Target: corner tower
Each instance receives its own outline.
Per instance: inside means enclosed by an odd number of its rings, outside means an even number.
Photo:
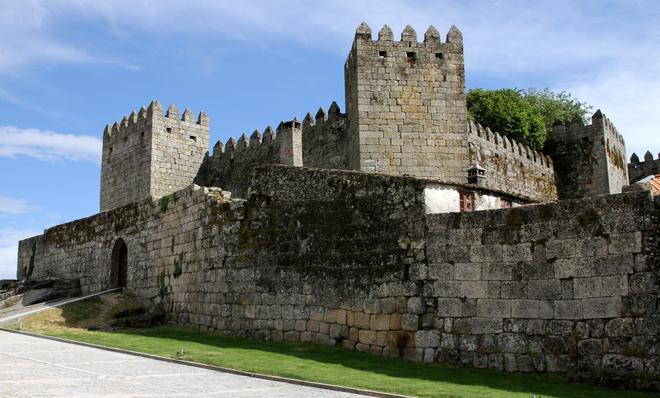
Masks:
[[[425,33],[423,42],[418,42],[416,32],[408,25],[402,33],[400,41],[394,41],[392,31],[386,24],[378,34],[378,40],[373,41],[371,30],[364,22],[357,29],[354,41],[345,65],[345,90],[348,119],[349,165],[351,169],[398,175],[438,178],[448,181],[463,183],[467,182],[467,157],[468,151],[467,116],[462,35],[456,27],[452,26],[442,43],[438,30],[431,25]]]
[[[556,123],[551,134],[546,142],[544,150],[552,159],[555,171],[554,175],[558,194],[560,200],[621,193],[623,186],[628,185],[628,168],[625,161],[625,142],[613,124],[601,111],[597,110],[591,117],[591,124],[585,125],[580,117],[576,117],[567,127],[560,122]]]
[[[103,137],[100,206],[102,212],[150,197],[161,197],[191,184],[196,175],[208,149],[209,141],[208,118],[202,111],[195,121],[192,111],[186,109],[180,117],[177,108],[172,105],[165,115],[158,101],[153,101],[147,109],[141,108],[138,113],[133,112],[119,123],[115,123],[112,127],[106,126]]]

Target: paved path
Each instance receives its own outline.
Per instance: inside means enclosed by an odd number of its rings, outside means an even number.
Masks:
[[[0,331],[0,397],[68,397],[279,397],[299,397],[356,398],[362,396],[236,375],[113,352]]]

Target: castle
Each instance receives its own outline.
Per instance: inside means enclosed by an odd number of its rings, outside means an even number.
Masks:
[[[659,385],[658,256],[660,200],[647,191],[623,192],[630,183],[658,170],[653,158],[626,164],[624,140],[610,121],[598,110],[586,126],[581,119],[554,128],[543,154],[469,120],[466,107],[462,33],[453,26],[444,38],[430,26],[421,41],[409,25],[397,41],[386,25],[375,38],[364,22],[358,28],[345,65],[345,114],[334,101],[329,107],[254,133],[209,147],[209,119],[172,106],[165,112],[157,100],[104,130],[99,214],[55,227],[19,243],[18,278],[24,281],[54,280],[72,284],[84,293],[119,286],[166,314],[167,320],[218,333],[336,345],[380,355],[429,362],[448,362],[510,371],[565,372],[657,389]]]

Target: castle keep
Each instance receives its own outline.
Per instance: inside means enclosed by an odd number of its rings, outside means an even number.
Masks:
[[[587,126],[579,120],[555,127],[543,154],[467,119],[462,33],[453,26],[444,38],[431,26],[419,42],[415,30],[406,26],[398,41],[386,25],[374,39],[370,27],[360,24],[345,65],[345,114],[335,102],[317,112],[215,144],[209,154],[209,118],[171,107],[165,113],[157,100],[104,131],[100,214],[54,227],[19,243],[18,278],[27,282],[50,280],[76,286],[85,293],[118,286],[137,296],[151,309],[163,311],[169,321],[223,334],[337,345],[378,355],[428,362],[444,362],[522,372],[560,372],[654,389],[659,387],[658,238],[660,199],[647,191],[621,193],[657,163],[652,156],[641,164],[636,156],[626,165],[624,138],[599,110]]]

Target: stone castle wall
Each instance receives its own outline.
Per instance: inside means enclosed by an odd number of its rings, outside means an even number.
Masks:
[[[218,187],[229,191],[234,195],[242,198],[246,197],[249,184],[255,169],[258,165],[275,164],[297,166],[302,166],[303,160],[302,127],[300,121],[294,120],[280,123],[275,134],[270,126],[265,129],[263,135],[256,129],[249,139],[244,133],[237,142],[231,137],[224,147],[219,140],[214,146],[212,155],[206,157],[194,180],[195,183],[203,186]]]
[[[557,192],[554,179],[554,171],[551,158],[496,132],[470,122],[468,126],[469,136],[469,162],[471,166],[476,164],[485,169],[486,176],[483,186],[487,188],[500,190],[541,202],[557,200]]]
[[[644,161],[641,163],[639,158],[635,153],[631,156],[630,163],[627,164],[630,184],[632,184],[648,176],[653,175],[660,174],[660,152],[654,161],[651,151],[647,151],[644,156]]]
[[[275,166],[257,167],[247,200],[228,200],[222,192],[204,188],[189,188],[155,201],[147,200],[47,230],[43,236],[22,242],[19,268],[26,268],[34,242],[36,247],[32,278],[79,279],[82,291],[94,291],[110,286],[111,252],[117,238],[127,241],[129,270],[128,289],[153,306],[163,308],[171,321],[227,334],[330,344],[386,356],[401,356],[412,360],[449,362],[514,371],[568,372],[658,388],[658,280],[658,214],[660,206],[646,191],[501,210],[425,215],[424,182],[413,178]]]
[[[119,123],[114,123],[112,127],[107,125],[104,132],[101,177],[101,211],[105,211],[153,196],[157,198],[183,188],[191,183],[198,170],[209,144],[208,118],[201,112],[196,122],[191,111],[187,109],[180,118],[177,109],[172,105],[165,116],[159,103],[154,100],[147,109],[143,108],[137,113],[133,112]]]
[[[625,163],[625,144],[623,139],[611,122],[598,110],[592,117],[592,124],[584,125],[581,119],[577,118],[568,126],[561,124],[555,126],[545,145],[544,151],[549,154],[553,161],[559,199],[567,199],[603,195],[622,192],[622,187],[628,184],[628,169]]]
[[[328,115],[321,107],[314,118],[308,113],[303,121],[302,134],[302,152],[303,164],[305,167],[346,170],[350,169],[350,153],[349,142],[347,130],[347,115],[341,113],[337,104],[334,101],[328,109]]]

